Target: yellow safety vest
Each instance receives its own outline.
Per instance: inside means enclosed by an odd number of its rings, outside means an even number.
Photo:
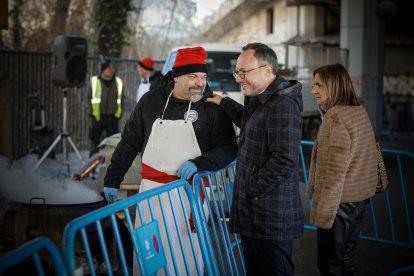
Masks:
[[[100,79],[98,82],[98,78],[97,76],[93,76],[92,78],[91,76],[92,94],[91,102],[92,106],[92,113],[93,115],[96,119],[98,122],[100,119],[100,106],[102,94],[102,88]],[[121,103],[122,95],[123,82],[120,78],[116,77],[116,81],[118,93],[117,102],[117,109],[115,113],[115,117],[120,118],[122,111],[122,107]]]

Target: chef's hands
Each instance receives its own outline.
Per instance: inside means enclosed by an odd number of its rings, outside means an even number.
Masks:
[[[114,202],[117,200],[118,194],[119,189],[115,188],[108,187],[104,187],[103,193],[105,198],[109,203]]]
[[[205,101],[208,102],[215,103],[216,105],[220,105],[221,101],[224,98],[219,95],[214,93],[213,93],[211,97],[205,98]]]
[[[181,179],[188,180],[191,176],[197,172],[197,168],[195,164],[194,163],[190,161],[185,161],[180,167],[177,172],[177,176],[181,178]]]

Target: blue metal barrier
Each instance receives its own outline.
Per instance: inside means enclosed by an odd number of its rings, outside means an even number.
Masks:
[[[40,253],[44,252],[48,255],[47,263],[51,262],[55,275],[69,275],[67,268],[59,251],[53,242],[49,239],[45,237],[38,237],[26,243],[12,251],[8,253],[0,258],[0,275],[21,264],[27,267],[27,263],[22,263],[29,260],[33,259],[37,275],[45,275],[45,271],[41,260]],[[48,271],[47,275],[51,273]]]
[[[246,275],[242,250],[241,247],[241,241],[237,234],[229,234],[227,223],[231,208],[236,168],[236,162],[234,161],[225,168],[212,173],[210,172],[199,172],[194,176],[193,185],[196,200],[202,209],[203,223],[204,228],[207,235],[206,240],[212,242],[208,244],[211,254],[213,252],[212,259],[217,261],[218,266],[220,270],[220,275]],[[203,194],[205,197],[205,203],[202,202]],[[211,233],[208,229],[210,224]]]
[[[127,198],[80,217],[74,220],[66,226],[63,239],[64,256],[69,268],[72,273],[77,271],[94,275],[104,272],[111,276],[116,270],[116,260],[120,261],[123,275],[131,274],[130,267],[127,263],[124,247],[119,230],[119,219],[116,214],[123,214],[128,229],[134,229],[128,232],[133,251],[137,257],[142,276],[148,273],[148,265],[153,255],[162,254],[163,250],[172,257],[166,259],[169,264],[161,263],[157,270],[151,272],[157,273],[163,271],[166,275],[179,274],[184,265],[186,275],[217,275],[218,269],[215,264],[210,258],[211,254],[208,249],[199,208],[195,201],[193,191],[186,181],[180,180],[162,186]],[[139,231],[147,226],[156,227],[153,223],[158,224],[161,234],[152,234],[152,242],[138,237],[149,234]],[[107,243],[108,235],[105,236],[102,224],[110,228],[114,238],[113,248],[110,256]],[[91,236],[97,237],[100,251],[96,252],[97,246],[91,246]],[[189,219],[190,212],[192,216],[196,233],[192,234]],[[104,264],[95,268],[94,262],[101,255]],[[137,220],[133,223],[130,209],[137,210]],[[179,225],[179,218],[184,218],[186,222],[184,228]],[[78,252],[85,252],[82,260],[77,259]],[[189,271],[192,265],[196,267],[196,273]],[[81,243],[76,241],[79,234]],[[173,248],[172,244],[178,244],[178,246]],[[103,271],[95,271],[103,267]],[[142,250],[148,249],[148,253]],[[200,255],[196,255],[198,249]],[[109,219],[110,223],[104,222]],[[185,205],[189,206],[189,211]]]
[[[184,274],[192,274],[190,266],[194,264],[197,271],[193,274],[220,275],[246,275],[240,239],[237,235],[229,233],[227,223],[231,207],[236,169],[236,161],[224,169],[214,172],[199,172],[194,177],[194,192],[185,181],[178,181],[128,198],[74,220],[66,228],[63,241],[65,258],[71,273],[80,267],[86,268],[83,273],[95,274],[94,258],[88,237],[92,232],[97,238],[106,272],[112,276],[113,263],[109,255],[105,235],[101,225],[111,226],[115,242],[113,251],[118,253],[118,258],[124,275],[130,275],[127,265],[117,219],[117,213],[121,213],[125,216],[126,227],[135,231],[128,231],[134,252],[138,258],[141,271],[145,271],[143,258],[142,239],[137,238],[139,226],[148,226],[155,221],[162,227],[159,235],[164,237],[161,244],[172,263],[170,270],[166,264],[161,266],[166,275],[173,274],[180,274],[180,268],[184,267]],[[370,206],[371,211],[364,224],[359,238],[372,241],[411,248],[414,248],[411,215],[413,204],[408,196],[407,188],[414,189],[406,184],[405,168],[412,168],[414,156],[411,152],[388,149],[382,149],[390,183],[387,191],[372,198]],[[300,162],[305,186],[308,187],[308,172],[309,160],[300,149]],[[129,209],[137,210],[138,224],[134,225]],[[81,266],[82,259],[76,260],[76,252],[84,252],[85,265]],[[190,211],[197,234],[191,235]],[[313,146],[313,141],[302,141],[302,147]],[[185,227],[180,229],[179,217],[185,220]],[[316,230],[315,226],[306,224],[305,229]],[[201,253],[201,263],[195,253],[199,248]],[[165,223],[165,218],[173,218],[173,224]],[[80,235],[82,244],[76,243],[76,235]],[[189,236],[189,244],[182,240],[183,236]],[[309,199],[307,204],[308,212],[312,206]],[[411,162],[409,167],[403,167],[406,161]],[[182,261],[178,260],[177,255],[182,255]],[[400,269],[412,269],[411,265]],[[390,163],[395,157],[396,163]],[[176,208],[177,202],[182,207]],[[202,202],[203,195],[207,199]],[[156,210],[157,205],[160,209]]]

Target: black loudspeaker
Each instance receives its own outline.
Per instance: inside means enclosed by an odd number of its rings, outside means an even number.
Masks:
[[[52,80],[55,85],[65,87],[81,87],[85,82],[87,70],[87,42],[85,38],[76,36],[68,36],[60,35],[55,38],[52,48],[52,53],[53,57],[52,62]]]

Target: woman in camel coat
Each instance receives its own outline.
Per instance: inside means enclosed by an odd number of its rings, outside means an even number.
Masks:
[[[312,206],[310,220],[311,224],[317,226],[317,243],[318,247],[317,262],[321,275],[358,275],[354,262],[357,245],[357,240],[369,203],[369,199],[375,194],[377,179],[377,168],[376,143],[373,129],[367,113],[356,95],[349,75],[345,68],[339,64],[322,66],[314,71],[314,86],[312,90],[324,118],[319,130],[312,153],[311,165],[309,175],[309,192],[312,197]]]

